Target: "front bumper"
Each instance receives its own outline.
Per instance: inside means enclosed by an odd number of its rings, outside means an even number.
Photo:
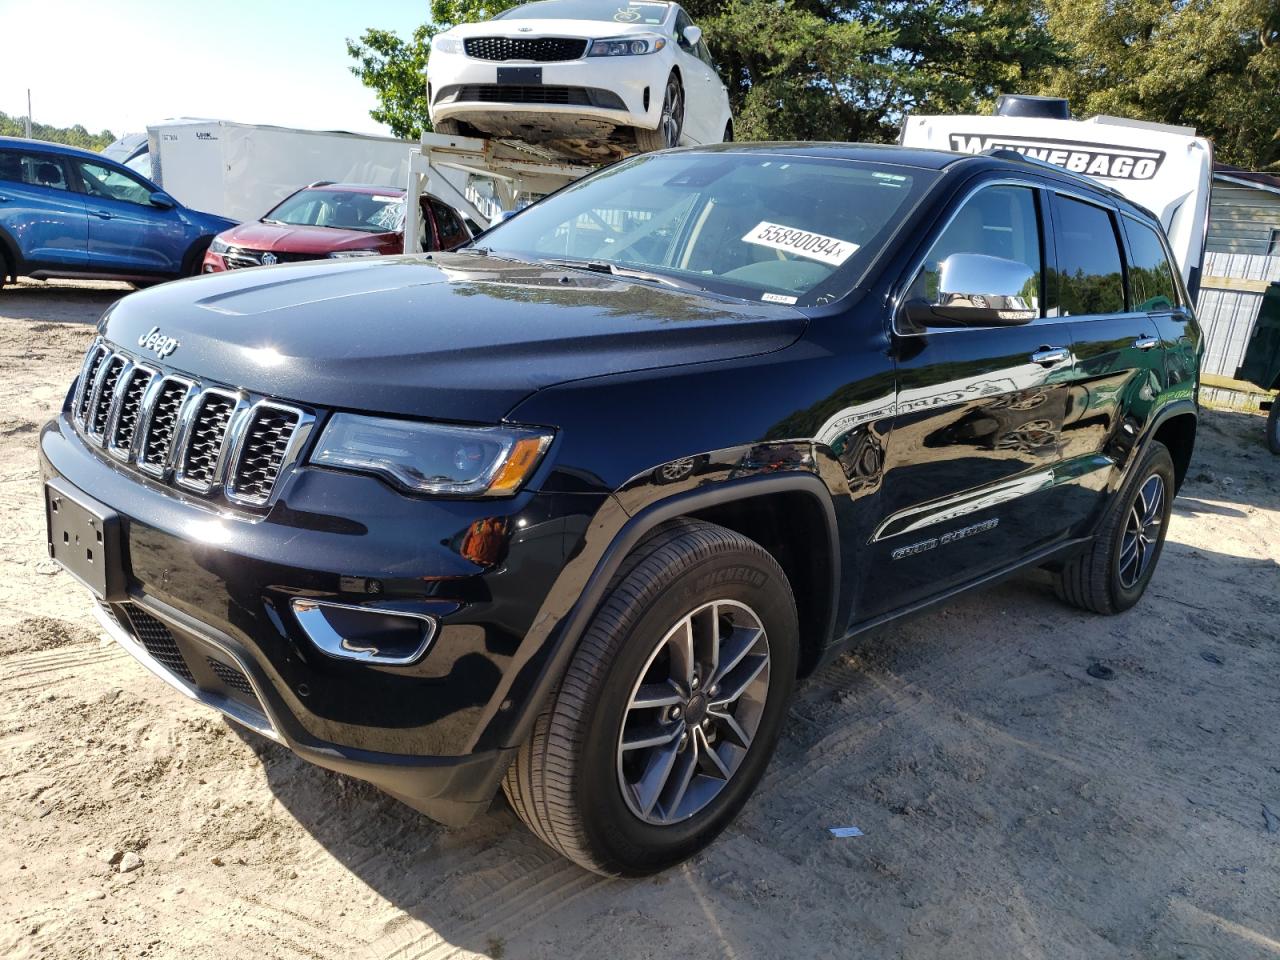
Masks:
[[[430,112],[431,120],[456,119],[483,125],[485,115],[517,115],[535,121],[541,117],[552,123],[565,124],[572,116],[614,126],[634,126],[652,129],[658,128],[666,79],[671,69],[670,58],[663,52],[627,58],[583,58],[571,61],[521,64],[480,60],[457,54],[433,54],[429,70]],[[541,85],[530,88],[533,92],[563,90],[592,92],[575,98],[583,102],[556,104],[543,95],[540,102],[521,102],[531,91],[520,85],[510,85],[511,100],[491,100],[487,97],[499,96],[498,67],[537,67],[541,72]],[[473,94],[480,89],[487,99],[478,101]],[[603,105],[614,99],[612,107]]]
[[[307,760],[369,781],[447,824],[463,822],[487,805],[518,742],[515,731],[527,705],[511,693],[512,675],[528,666],[530,651],[521,645],[578,536],[606,495],[525,493],[508,501],[430,501],[403,496],[374,478],[304,467],[296,468],[266,515],[236,514],[142,477],[89,448],[64,413],[40,434],[43,478],[82,492],[120,515],[125,588],[123,598],[100,609],[105,629],[133,655],[181,692],[284,744]],[[403,666],[335,659],[311,642],[290,605],[297,597],[433,617],[439,626],[423,659]]]
[[[124,604],[97,604],[94,613],[105,632],[152,673],[188,698],[216,709],[235,722],[283,745],[311,763],[367,781],[441,823],[462,826],[486,808],[517,748],[494,750],[458,757],[418,757],[358,750],[316,740],[298,725],[266,676],[244,646],[152,598],[137,597]]]

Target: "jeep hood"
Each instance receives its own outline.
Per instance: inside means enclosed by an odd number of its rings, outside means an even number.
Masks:
[[[107,340],[136,355],[156,360],[141,344],[153,328],[178,344],[160,363],[183,373],[302,404],[463,421],[496,422],[533,391],[566,381],[653,368],[728,359],[776,351],[797,340],[807,319],[792,307],[717,299],[643,282],[469,254],[440,254],[278,266],[208,275],[158,286],[120,300],[102,321]]]

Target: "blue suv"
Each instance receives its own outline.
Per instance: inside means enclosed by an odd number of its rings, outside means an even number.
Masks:
[[[185,208],[158,186],[125,167],[96,153],[40,141],[0,137],[0,285],[21,275],[41,279],[60,277],[121,279],[146,284],[198,273],[205,250],[216,234],[235,225],[235,221]]]

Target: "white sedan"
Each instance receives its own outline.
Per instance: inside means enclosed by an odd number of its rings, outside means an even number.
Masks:
[[[428,92],[432,125],[440,133],[490,136],[546,145],[559,153],[598,160],[680,145],[716,143],[732,139],[732,121],[727,93],[699,29],[678,4],[651,0],[540,0],[509,9],[485,23],[460,25],[434,37],[428,65]]]

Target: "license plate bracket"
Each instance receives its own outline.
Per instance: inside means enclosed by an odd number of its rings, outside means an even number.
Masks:
[[[126,580],[122,549],[121,521],[119,514],[56,478],[46,481],[45,496],[49,555],[73,576],[92,591],[98,599],[108,602],[120,602],[126,599]]]
[[[542,79],[543,67],[497,67],[497,84],[502,85],[542,85]]]

